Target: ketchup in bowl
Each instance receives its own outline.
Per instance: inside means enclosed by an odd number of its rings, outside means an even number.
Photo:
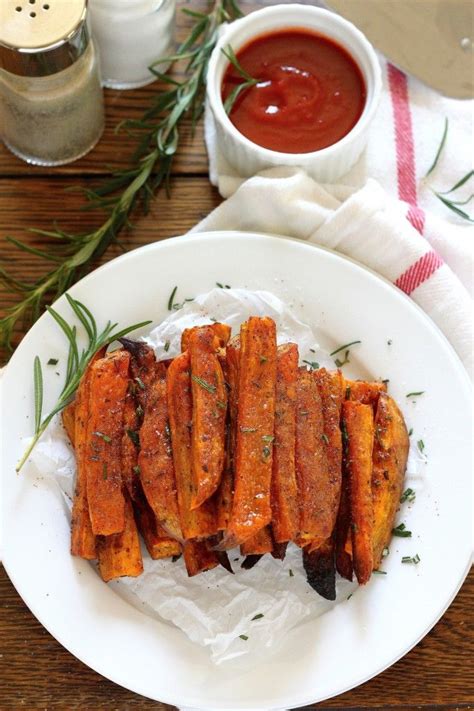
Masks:
[[[320,150],[337,142],[352,130],[363,112],[366,98],[366,88],[360,69],[347,51],[329,38],[301,29],[290,29],[260,36],[242,48],[237,54],[238,63],[255,79],[259,79],[258,84],[242,91],[230,111],[229,118],[238,130],[251,141],[270,150],[286,153],[306,153]],[[235,87],[245,81],[233,65],[229,64],[222,82],[222,97],[224,101]]]

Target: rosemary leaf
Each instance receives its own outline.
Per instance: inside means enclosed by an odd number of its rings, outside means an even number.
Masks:
[[[425,178],[429,176],[433,172],[436,167],[444,147],[447,138],[449,122],[447,117],[445,117],[443,134],[439,146],[432,164],[425,175]]]
[[[330,353],[330,356],[333,356],[344,350],[345,350],[356,344],[360,344],[362,342],[359,340],[355,340],[355,341],[345,344],[337,348],[337,349]]]
[[[257,85],[261,80],[253,77],[244,69],[238,60],[231,46],[229,44],[226,49],[221,49],[222,52],[232,65],[239,75],[244,81],[233,89],[224,101],[224,109],[229,116],[234,106],[234,105],[241,93]]]
[[[40,428],[41,424],[43,401],[43,382],[41,362],[37,355],[34,360],[34,392],[35,414],[35,434],[37,434]]]

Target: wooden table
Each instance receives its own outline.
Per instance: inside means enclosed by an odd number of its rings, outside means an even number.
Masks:
[[[54,170],[28,167],[0,146],[0,261],[23,279],[36,279],[45,267],[35,256],[19,253],[5,241],[6,235],[14,235],[36,245],[38,241],[24,231],[29,227],[49,229],[55,219],[66,230],[79,231],[100,223],[100,214],[80,212],[82,198],[79,192],[63,193],[64,188],[74,185],[87,186],[94,184],[109,168],[126,165],[132,144],[128,137],[114,135],[114,128],[120,119],[140,115],[156,87],[152,86],[132,92],[106,92],[107,126],[103,139],[93,152],[77,163]],[[59,645],[29,612],[2,569],[0,573],[0,709],[61,709],[69,711],[90,709],[127,710],[131,708],[171,708],[136,695],[108,681],[82,664]],[[474,701],[474,677],[472,673],[474,654],[474,637],[471,611],[474,605],[474,575],[471,574],[448,611],[427,637],[412,651],[389,670],[356,689],[319,705],[318,708],[470,708]],[[170,199],[160,192],[147,216],[135,214],[133,231],[120,236],[127,250],[153,241],[184,233],[220,202],[220,196],[208,183],[206,155],[200,127],[193,138],[189,125],[183,130],[181,148],[174,166],[174,177]],[[0,314],[15,301],[10,295],[0,291]],[[112,245],[99,263],[106,261],[121,253],[119,245]],[[269,3],[242,1],[245,10]],[[194,0],[193,9],[206,8],[205,0]],[[180,18],[180,35],[184,32],[185,22]],[[444,574],[441,560],[439,576]]]

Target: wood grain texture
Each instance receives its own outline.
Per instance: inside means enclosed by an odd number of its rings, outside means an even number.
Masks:
[[[100,223],[100,214],[80,212],[82,198],[78,192],[64,193],[63,189],[71,185],[89,186],[107,171],[105,166],[119,167],[125,165],[134,143],[124,135],[115,137],[114,128],[122,118],[138,116],[157,87],[153,85],[133,92],[106,91],[107,128],[102,140],[94,151],[77,163],[54,169],[35,168],[24,164],[0,146],[0,260],[23,280],[33,280],[43,273],[44,264],[33,256],[21,254],[4,240],[8,233],[37,246],[39,241],[25,230],[29,227],[49,229],[55,220],[65,229],[83,230]],[[110,682],[83,665],[56,642],[33,616],[15,591],[4,570],[0,568],[0,711],[59,709],[63,711],[151,709],[166,710],[172,707],[145,699]],[[474,653],[474,637],[472,613],[474,602],[474,575],[472,572],[451,607],[432,631],[417,647],[390,669],[359,688],[311,708],[326,709],[403,709],[426,708],[453,709],[474,707],[474,684],[471,670]],[[147,215],[135,214],[133,232],[121,234],[124,249],[129,249],[186,232],[221,201],[207,180],[207,161],[200,126],[193,137],[188,125],[182,132],[182,144],[173,171],[175,175],[170,200],[161,192]],[[275,4],[278,0],[241,0],[246,11],[268,4]],[[121,254],[123,248],[113,244],[98,264]],[[0,314],[14,301],[4,292],[0,291]],[[186,3],[197,9],[207,8],[206,0],[194,0]],[[179,20],[179,36],[183,36],[186,24],[181,16]]]

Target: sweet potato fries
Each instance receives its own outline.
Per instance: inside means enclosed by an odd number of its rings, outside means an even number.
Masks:
[[[172,360],[157,362],[152,350],[145,344],[122,339],[122,347],[110,353],[98,352],[87,368],[73,402],[63,412],[63,422],[76,451],[77,473],[72,518],[71,553],[86,559],[97,559],[103,580],[140,575],[143,569],[139,533],[152,559],[182,556],[190,577],[220,565],[232,572],[226,550],[238,546],[246,559],[241,567],[250,568],[266,553],[283,560],[289,542],[301,547],[309,584],[325,598],[336,599],[336,572],[365,584],[379,564],[390,537],[403,486],[408,450],[408,437],[403,417],[383,383],[345,380],[341,372],[299,367],[298,346],[290,343],[277,347],[276,327],[271,318],[251,317],[232,339],[229,326],[217,323],[186,329],[182,336],[182,353]]]

